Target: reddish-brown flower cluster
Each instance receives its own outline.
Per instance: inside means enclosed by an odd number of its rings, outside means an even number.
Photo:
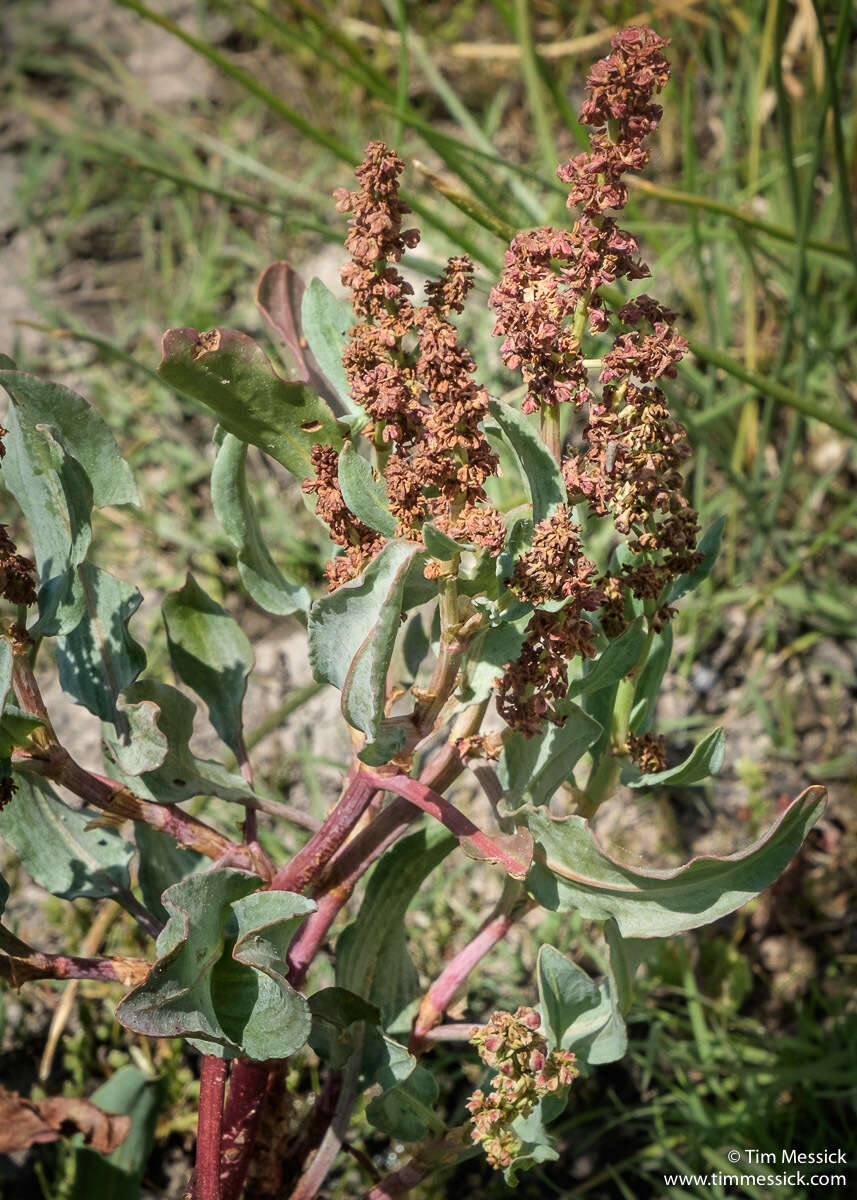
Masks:
[[[17,547],[8,532],[7,526],[0,524],[0,595],[14,605],[30,605],[36,601],[35,565],[31,560],[17,553]],[[4,458],[6,451],[4,440],[7,430],[0,425],[0,459]]]
[[[665,739],[660,735],[649,734],[641,735],[630,734],[628,738],[628,752],[630,757],[639,767],[644,774],[650,774],[664,770],[667,765]]]
[[[488,409],[488,394],[472,380],[475,366],[468,351],[459,342],[448,314],[461,311],[472,284],[473,268],[467,257],[452,257],[438,280],[426,284],[427,304],[418,306],[411,301],[412,289],[393,265],[420,239],[416,230],[403,230],[403,217],[410,211],[399,197],[398,178],[405,164],[381,141],[369,144],[364,160],[355,173],[361,185],[356,191],[337,191],[337,208],[352,213],[346,245],[353,256],[340,275],[351,292],[355,312],[363,319],[351,329],[343,360],[352,396],[373,419],[375,446],[385,447],[384,479],[390,508],[398,523],[398,536],[419,541],[422,522],[428,518],[457,540],[467,540],[498,554],[506,537],[501,515],[486,502],[485,479],[495,472],[498,461],[478,427]],[[331,577],[336,586],[359,571],[376,549],[361,535],[362,556],[350,551],[349,562],[333,566]],[[355,543],[345,508],[340,517],[339,542]]]
[[[608,315],[594,292],[599,285],[613,283],[619,276],[638,280],[649,273],[637,258],[638,242],[607,217],[598,225],[583,217],[570,232],[544,228],[516,235],[506,253],[504,274],[491,293],[490,302],[497,315],[493,332],[504,337],[500,353],[509,369],[521,368],[528,391],[521,408],[525,413],[572,400],[580,406],[589,400],[588,374],[580,352],[580,343],[587,320],[591,331],[602,331],[608,325]]]
[[[555,514],[535,525],[530,547],[524,552],[516,564],[510,585],[520,599],[538,606],[554,600],[571,599],[576,608],[593,611],[599,607],[603,597],[592,585],[592,578],[597,572],[595,566],[584,557],[579,539],[580,527],[572,522],[568,507],[559,505]]]
[[[555,514],[536,525],[530,546],[519,559],[508,584],[519,598],[537,607],[558,600],[567,601],[557,612],[537,611],[529,623],[521,652],[496,682],[498,710],[505,720],[529,737],[537,733],[544,718],[561,725],[565,718],[554,706],[564,698],[568,688],[568,662],[576,656],[593,657],[596,653],[593,627],[582,613],[595,610],[605,601],[605,593],[592,582],[598,570],[583,554],[579,539],[580,528],[572,522],[567,506],[559,505]]]
[[[651,102],[652,96],[667,84],[670,73],[669,64],[662,51],[668,43],[647,27],[633,27],[615,34],[611,41],[612,54],[593,65],[587,80],[587,92],[580,116],[581,123],[595,129],[590,136],[590,152],[578,155],[557,172],[559,178],[570,185],[569,207],[579,207],[587,214],[598,214],[607,209],[619,209],[627,203],[627,191],[621,177],[626,173],[642,171],[648,163],[649,153],[642,140],[656,128],[662,115],[662,107]]]
[[[676,315],[645,294],[625,304],[616,315],[622,326],[600,366],[601,397],[595,397],[580,348],[587,324],[592,332],[604,332],[612,321],[595,289],[618,278],[639,279],[649,274],[637,257],[637,242],[604,213],[627,203],[623,174],[643,169],[649,158],[643,140],[657,125],[662,111],[651,99],[669,79],[669,65],[663,53],[666,42],[647,28],[634,28],[613,36],[611,54],[591,69],[580,121],[592,127],[590,152],[576,157],[557,173],[571,188],[568,205],[582,211],[569,234],[546,228],[515,237],[506,256],[506,269],[490,300],[497,312],[495,332],[506,336],[501,351],[508,367],[521,367],[528,389],[524,412],[570,399],[589,406],[584,450],[563,462],[563,474],[570,504],[586,503],[595,515],[610,514],[639,560],[601,581],[602,629],[610,637],[626,629],[625,590],[648,602],[659,599],[670,579],[696,565],[697,518],[684,497],[681,464],[688,452],[684,427],[671,416],[663,392],[651,382],[672,377],[688,343],[672,329]],[[579,609],[568,623],[541,614],[529,629],[522,653],[500,682],[498,705],[505,718],[528,734],[535,732],[542,716],[550,716],[550,701],[564,696],[565,667],[558,659],[568,628],[581,629]],[[536,606],[571,594],[561,564],[532,576],[543,549],[536,540],[517,567],[511,586]],[[672,614],[666,605],[654,611],[649,603],[648,616],[656,629]],[[568,555],[565,572],[576,574],[571,544],[556,543],[557,555]],[[568,649],[578,653],[576,636],[570,636]],[[588,573],[581,586],[591,587]]]
[[[504,274],[490,296],[497,315],[494,332],[505,337],[500,351],[509,369],[521,368],[529,390],[522,407],[525,413],[570,400],[582,405],[590,399],[587,373],[579,348],[587,321],[592,332],[606,330],[609,318],[595,290],[620,278],[637,279],[648,276],[648,268],[638,260],[638,242],[604,213],[625,206],[628,194],[621,177],[627,172],[643,170],[649,155],[642,142],[660,120],[661,108],[650,99],[669,79],[669,66],[662,52],[666,42],[647,28],[632,28],[613,36],[612,54],[592,67],[580,121],[595,128],[590,137],[591,149],[558,169],[557,176],[571,187],[567,205],[580,208],[582,214],[570,232],[544,228],[516,236],[506,253]]]
[[[305,480],[302,486],[305,493],[317,495],[316,513],[329,527],[331,539],[345,549],[345,554],[328,562],[326,570],[332,589],[356,576],[370,559],[379,551],[385,541],[381,535],[358,520],[347,507],[343,498],[338,479],[338,455],[334,448],[318,444],[313,447],[311,456],[316,478]]]
[[[597,655],[594,627],[572,605],[553,613],[538,609],[529,624],[519,657],[508,665],[503,676],[495,682],[498,711],[505,721],[529,737],[538,733],[545,718],[561,726],[566,719],[554,707],[565,698],[568,688],[568,663],[575,657],[593,658]]]
[[[529,1114],[542,1098],[570,1085],[579,1072],[574,1052],[559,1050],[548,1052],[546,1039],[539,1031],[542,1019],[534,1009],[522,1006],[513,1014],[503,1011],[494,1013],[486,1026],[473,1032],[471,1039],[484,1063],[498,1072],[491,1080],[492,1090],[487,1096],[478,1089],[467,1103],[474,1126],[471,1136],[474,1142],[481,1142],[488,1161],[495,1169],[507,1168],[522,1149],[522,1141],[513,1128],[513,1121]]]

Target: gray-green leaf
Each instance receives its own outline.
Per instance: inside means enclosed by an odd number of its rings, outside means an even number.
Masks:
[[[610,640],[595,660],[585,660],[583,677],[571,682],[567,695],[569,700],[582,694],[590,694],[619,682],[638,662],[645,646],[646,636],[643,627],[643,616],[637,618],[617,637]]]
[[[279,615],[288,615],[296,611],[308,612],[310,601],[308,589],[286,579],[274,562],[264,540],[255,505],[248,489],[246,478],[247,443],[220,429],[217,436],[219,446],[211,476],[211,490],[214,512],[224,531],[237,550],[237,567],[243,584],[250,596],[266,611]]]
[[[265,353],[252,339],[237,331],[220,329],[201,334],[191,329],[171,329],[164,335],[162,346],[163,358],[158,371],[172,386],[205,404],[214,411],[225,429],[241,440],[257,446],[281,463],[300,480],[313,475],[310,453],[315,442],[339,447],[341,438],[336,419],[328,406],[303,382],[287,382],[278,375]]]
[[[515,815],[516,822],[525,824],[536,840],[536,861],[527,878],[526,887],[539,903],[552,911],[578,910],[584,918],[602,920],[613,916],[623,937],[646,938],[666,936],[705,925],[737,909],[772,883],[796,852],[825,807],[825,789],[812,786],[796,798],[771,829],[749,849],[727,857],[701,856],[676,869],[636,871],[610,857],[602,850],[585,820],[580,817],[552,818],[545,808],[522,807]]]
[[[239,1055],[262,1061],[287,1057],[305,1043],[311,1026],[308,1004],[284,979],[283,966],[288,945],[299,924],[316,908],[313,901],[292,893],[272,891],[258,892],[259,878],[227,867],[191,876],[167,889],[162,898],[170,919],[157,940],[157,959],[145,981],[127,995],[117,1008],[116,1017],[125,1027],[151,1037],[186,1036],[201,1052],[229,1058]]]
[[[119,740],[130,740],[130,728],[126,717],[117,708],[120,694],[146,666],[145,650],[130,636],[127,625],[143,599],[138,589],[88,563],[83,563],[77,568],[79,589],[83,602],[83,610],[76,625],[57,638],[56,653],[60,684],[67,695],[104,721],[114,725]]]
[[[5,419],[8,426],[3,473],[4,485],[16,499],[26,519],[40,581],[38,602],[40,618],[34,632],[52,635],[79,616],[80,604],[74,569],[86,557],[91,537],[92,488],[86,473],[76,459],[68,453],[47,425],[33,425],[12,403]]]
[[[574,703],[565,701],[560,708],[565,718],[563,726],[550,725],[546,731],[537,737],[527,738],[516,732],[506,739],[497,774],[506,792],[505,805],[515,807],[524,801],[537,805],[548,804],[564,781],[569,780],[573,769],[583,753],[596,741],[601,732],[601,726]]]
[[[48,425],[56,429],[64,447],[82,467],[91,482],[93,504],[99,508],[107,505],[138,504],[139,498],[130,468],[122,458],[109,428],[85,399],[62,385],[43,380],[20,371],[1,370],[0,383],[8,392],[16,408],[29,426]]]
[[[15,773],[17,789],[12,799],[0,813],[0,834],[12,848],[21,863],[38,885],[55,895],[66,899],[115,897],[129,888],[129,864],[135,848],[111,828],[88,828],[95,814],[90,811],[75,811],[62,802],[46,780],[20,772]]]
[[[565,503],[567,498],[564,482],[558,466],[533,427],[524,415],[512,406],[492,399],[489,403],[490,413],[499,426],[504,436],[516,454],[530,491],[533,508],[533,521],[537,523],[553,514],[559,504]]]
[[[417,974],[407,950],[404,919],[409,906],[424,880],[458,843],[456,838],[435,824],[404,839],[385,853],[373,870],[357,918],[342,932],[337,943],[337,985],[346,988],[376,1005],[381,1011],[384,1028],[389,1027],[419,991]]]
[[[242,777],[213,760],[198,759],[192,752],[189,744],[192,736],[196,707],[190,699],[170,685],[147,679],[136,681],[125,693],[123,699],[139,712],[149,710],[153,727],[150,733],[152,747],[162,744],[166,748],[160,764],[154,769],[135,772],[123,766],[128,757],[118,755],[115,741],[107,736],[108,748],[119,761],[112,768],[112,772],[136,794],[163,804],[180,803],[196,795],[214,795],[236,803],[251,794]]]
[[[311,351],[322,371],[350,412],[365,414],[351,399],[348,381],[343,364],[342,357],[347,340],[348,331],[355,322],[355,318],[349,305],[335,297],[319,278],[313,278],[304,291],[301,306],[301,322],[302,330]]]
[[[407,572],[420,548],[411,543],[390,540],[371,561],[358,579],[342,586],[313,605],[308,620],[310,661],[316,681],[330,683],[342,692],[341,708],[347,722],[367,735],[365,751],[375,752],[374,762],[387,761],[402,744],[401,732],[384,728],[387,674],[400,624]]]
[[[550,945],[543,945],[538,954],[537,973],[541,1010],[550,1046],[554,1048],[572,1049],[581,1061],[595,1066],[621,1058],[627,1047],[627,1029],[617,1006],[614,991],[608,981],[597,986],[580,967]]]
[[[250,642],[235,620],[198,585],[189,573],[184,587],[166,597],[162,607],[172,665],[180,679],[195,691],[207,706],[211,722],[220,737],[239,759],[243,757],[242,708],[248,676],[253,667],[254,657]]]
[[[387,507],[386,491],[382,482],[376,478],[368,461],[355,450],[352,442],[346,441],[339,456],[338,477],[343,499],[348,508],[361,522],[388,538],[396,538],[397,522]]]

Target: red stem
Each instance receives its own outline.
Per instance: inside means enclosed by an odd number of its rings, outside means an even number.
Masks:
[[[128,987],[142,982],[148,974],[151,965],[146,960],[114,958],[88,958],[55,954],[48,954],[28,950],[23,954],[15,953],[0,956],[0,978],[17,988],[26,982],[37,979],[51,979],[64,980],[83,979],[104,982],[118,982]]]
[[[287,976],[289,983],[297,989],[301,986],[308,968],[335,919],[352,894],[357,883],[372,863],[396,840],[415,817],[413,806],[402,800],[395,800],[384,810],[360,833],[345,845],[333,860],[316,893],[318,907],[301,926],[291,944],[288,953],[289,970]]]
[[[178,844],[195,850],[214,860],[228,856],[233,863],[254,871],[259,866],[248,848],[232,841],[210,826],[186,813],[175,805],[163,805],[143,800],[132,793],[128,788],[109,778],[86,770],[73,761],[64,750],[46,757],[15,754],[14,762],[19,769],[43,776],[65,787],[87,803],[111,815],[143,822],[171,836]]]
[[[469,974],[481,960],[506,934],[516,919],[516,915],[501,911],[493,914],[483,924],[478,932],[447,965],[431,986],[422,1001],[413,1026],[409,1047],[411,1053],[419,1053],[430,1030],[439,1023],[448,1005]]]
[[[232,1064],[227,1099],[223,1116],[223,1132],[220,1151],[221,1165],[220,1170],[221,1200],[237,1200],[242,1190],[254,1148],[269,1076],[269,1064],[238,1057]]]
[[[476,857],[498,862],[512,877],[525,878],[530,868],[530,863],[518,858],[504,848],[501,844],[484,833],[451,803],[421,781],[403,775],[387,776],[376,776],[368,772],[366,773],[378,788],[385,788],[396,793],[438,820],[473,851]]]
[[[336,808],[298,854],[273,877],[271,888],[299,893],[312,883],[346,839],[365,811],[377,790],[366,778],[364,772],[358,770],[352,776]],[[252,1153],[268,1076],[253,1070],[254,1064],[238,1060],[234,1066],[225,1120],[224,1156],[231,1150],[230,1160],[224,1167],[224,1200],[236,1200],[242,1189]],[[345,900],[333,907],[328,903],[329,919],[319,922],[316,912],[302,926],[294,941],[302,938],[305,950],[299,970],[290,969],[287,977],[292,986],[299,987],[309,965],[332,922]],[[315,917],[316,923],[308,938],[307,927]],[[232,1093],[238,1084],[234,1102]]]
[[[403,797],[394,800],[358,834],[342,846],[322,870],[314,894],[318,902],[318,908],[299,929],[288,951],[289,972],[287,977],[293,987],[299,988],[310,964],[338,914],[348,901],[361,877],[385,850],[417,819],[418,810]],[[422,782],[441,790],[449,786],[461,774],[463,767],[453,741],[449,739],[429,761],[422,775]],[[475,706],[459,730],[461,737],[472,732],[481,724],[485,706]]]
[[[224,1059],[211,1055],[206,1055],[202,1058],[197,1136],[194,1200],[222,1200],[220,1176],[221,1164],[221,1141],[223,1121],[223,1104],[227,1065]]]
[[[291,877],[303,873],[300,858],[307,865],[318,860],[319,844],[324,837],[326,851],[314,880],[318,909],[302,924],[289,949],[287,979],[293,987],[300,988],[309,966],[337,916],[347,902],[362,875],[417,817],[415,807],[402,798],[394,799],[364,830],[349,841],[345,841],[376,793],[373,787],[363,801],[360,793],[350,798],[353,803],[345,831],[340,807],[360,776],[354,776],[337,808],[303,850],[275,878],[273,886],[283,890],[296,890]],[[423,772],[423,780],[442,790],[451,784],[464,768],[451,737],[433,756]],[[487,703],[468,710],[456,732],[460,737],[475,732],[481,723]],[[234,1191],[222,1200],[231,1200],[240,1193],[254,1139],[251,1135],[245,1165],[232,1176]],[[226,1143],[238,1138],[241,1122],[240,1112],[233,1118],[227,1109]],[[258,1102],[251,1096],[247,1103],[261,1102],[265,1082],[256,1080]]]
[[[337,806],[319,829],[293,859],[276,873],[271,885],[274,889],[300,893],[317,878],[323,868],[352,831],[374,796],[377,786],[368,772],[357,770],[353,774]]]

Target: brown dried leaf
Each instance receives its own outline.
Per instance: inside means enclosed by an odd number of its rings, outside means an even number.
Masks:
[[[130,1128],[131,1118],[126,1115],[111,1115],[104,1112],[90,1101],[82,1098],[52,1097],[37,1103],[0,1087],[0,1153],[6,1154],[27,1149],[33,1145],[51,1142],[78,1132],[84,1134],[84,1144],[103,1154],[110,1153],[122,1143]]]

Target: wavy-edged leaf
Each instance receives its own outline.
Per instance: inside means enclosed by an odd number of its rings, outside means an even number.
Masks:
[[[158,371],[169,384],[212,408],[225,429],[241,440],[255,445],[273,457],[300,479],[311,477],[313,473],[310,452],[315,442],[340,447],[341,437],[336,419],[327,404],[302,381],[287,382],[278,375],[264,351],[252,339],[237,331],[219,328],[202,334],[192,329],[182,328],[168,330],[162,341],[162,360]]]
[[[342,933],[337,942],[336,982],[377,1006],[381,1012],[384,1028],[388,1027],[419,992],[418,977],[406,947],[405,913],[424,880],[459,842],[438,825],[432,825],[404,839],[385,853],[373,870],[357,917]]]
[[[140,504],[131,469],[121,456],[111,431],[96,411],[83,397],[63,386],[20,371],[0,370],[0,384],[9,394],[14,405],[28,425],[32,427],[44,424],[55,428],[65,449],[82,467],[91,482],[93,503],[97,508],[109,505]]]
[[[646,635],[643,627],[644,619],[641,615],[633,621],[619,636],[610,640],[596,659],[586,661],[582,677],[571,682],[567,695],[569,700],[582,694],[590,694],[618,683],[638,663],[646,642]]]
[[[343,499],[347,507],[360,521],[389,539],[396,538],[397,522],[388,509],[386,491],[382,482],[376,478],[368,461],[355,450],[352,441],[346,441],[339,456],[338,477]]]
[[[488,402],[490,412],[517,457],[531,494],[533,509],[533,521],[537,523],[553,514],[559,504],[567,502],[566,490],[560,470],[535,429],[521,412],[507,404],[492,399]]]
[[[747,849],[727,857],[699,856],[677,869],[637,871],[611,858],[600,846],[586,821],[580,817],[552,818],[545,808],[524,807],[515,813],[515,819],[529,828],[536,841],[536,862],[526,880],[527,889],[542,906],[553,911],[578,910],[584,918],[600,920],[614,917],[623,938],[646,938],[666,936],[705,925],[737,909],[772,883],[795,854],[825,807],[825,788],[810,787],[794,800],[767,833]]]
[[[565,719],[563,725],[550,725],[546,731],[537,737],[527,738],[515,731],[506,739],[498,768],[498,776],[506,792],[505,805],[515,807],[525,801],[537,805],[548,804],[561,785],[570,778],[574,767],[582,755],[601,736],[601,726],[574,703],[566,701],[559,707]]]
[[[366,417],[365,412],[351,399],[348,381],[342,359],[349,329],[355,322],[354,314],[346,302],[335,297],[319,278],[312,278],[304,291],[301,306],[301,323],[303,334],[323,374],[330,383],[350,413]]]
[[[626,780],[627,787],[638,789],[667,785],[690,785],[698,783],[719,771],[723,764],[725,749],[725,735],[722,728],[718,728],[699,742],[685,759],[674,767],[650,774],[641,774],[638,778]]]
[[[126,690],[123,699],[140,713],[148,709],[153,727],[150,735],[152,748],[162,743],[167,749],[156,769],[136,773],[123,768],[118,758],[113,740],[107,736],[107,747],[117,761],[111,771],[136,794],[159,803],[180,803],[196,795],[216,795],[228,801],[239,802],[251,793],[242,777],[215,761],[200,759],[193,754],[189,745],[193,730],[196,707],[190,699],[170,685],[153,680],[138,680]]]
[[[332,684],[342,692],[341,709],[348,723],[366,734],[367,744],[360,757],[368,751],[374,765],[388,760],[402,744],[402,732],[384,728],[387,674],[400,624],[406,578],[420,548],[411,543],[390,540],[372,560],[357,579],[340,587],[314,604],[308,619],[310,661],[315,680]]]
[[[259,878],[249,873],[228,868],[193,875],[168,888],[162,898],[170,917],[156,944],[158,957],[145,981],[124,997],[115,1014],[124,1027],[151,1037],[185,1036],[201,1052],[229,1058],[239,1055],[261,1061],[289,1056],[306,1042],[311,1025],[307,1001],[290,987],[282,973],[288,946],[298,926],[316,906],[313,901],[290,892],[258,891]]]
[[[311,598],[307,589],[286,579],[274,562],[264,540],[255,505],[249,491],[246,478],[247,444],[220,428],[215,437],[218,448],[211,476],[211,491],[213,508],[219,523],[237,551],[237,564],[239,575],[247,592],[263,609],[276,615],[289,615],[297,611],[308,612]]]
[[[698,543],[697,549],[702,556],[700,563],[691,571],[683,574],[674,580],[670,588],[666,602],[671,605],[684,595],[694,590],[709,576],[719,554],[726,517],[722,515],[710,525]]]
[[[46,780],[20,772],[15,772],[17,788],[11,800],[0,813],[0,833],[37,884],[52,894],[65,899],[115,897],[129,889],[129,864],[135,848],[113,828],[88,828],[94,815],[91,811],[75,811],[62,802]]]
[[[254,655],[249,639],[234,619],[202,589],[189,573],[185,585],[165,598],[162,607],[172,665],[180,679],[196,692],[207,706],[211,722],[220,737],[238,759],[243,758],[242,709],[248,676],[253,667]]]
[[[38,600],[40,619],[31,632],[48,635],[60,631],[79,616],[81,602],[73,569],[86,558],[91,536],[92,486],[82,466],[65,449],[49,426],[31,424],[15,404],[10,404],[7,415],[6,455],[3,464],[3,482],[20,507],[26,520],[40,581]]]

